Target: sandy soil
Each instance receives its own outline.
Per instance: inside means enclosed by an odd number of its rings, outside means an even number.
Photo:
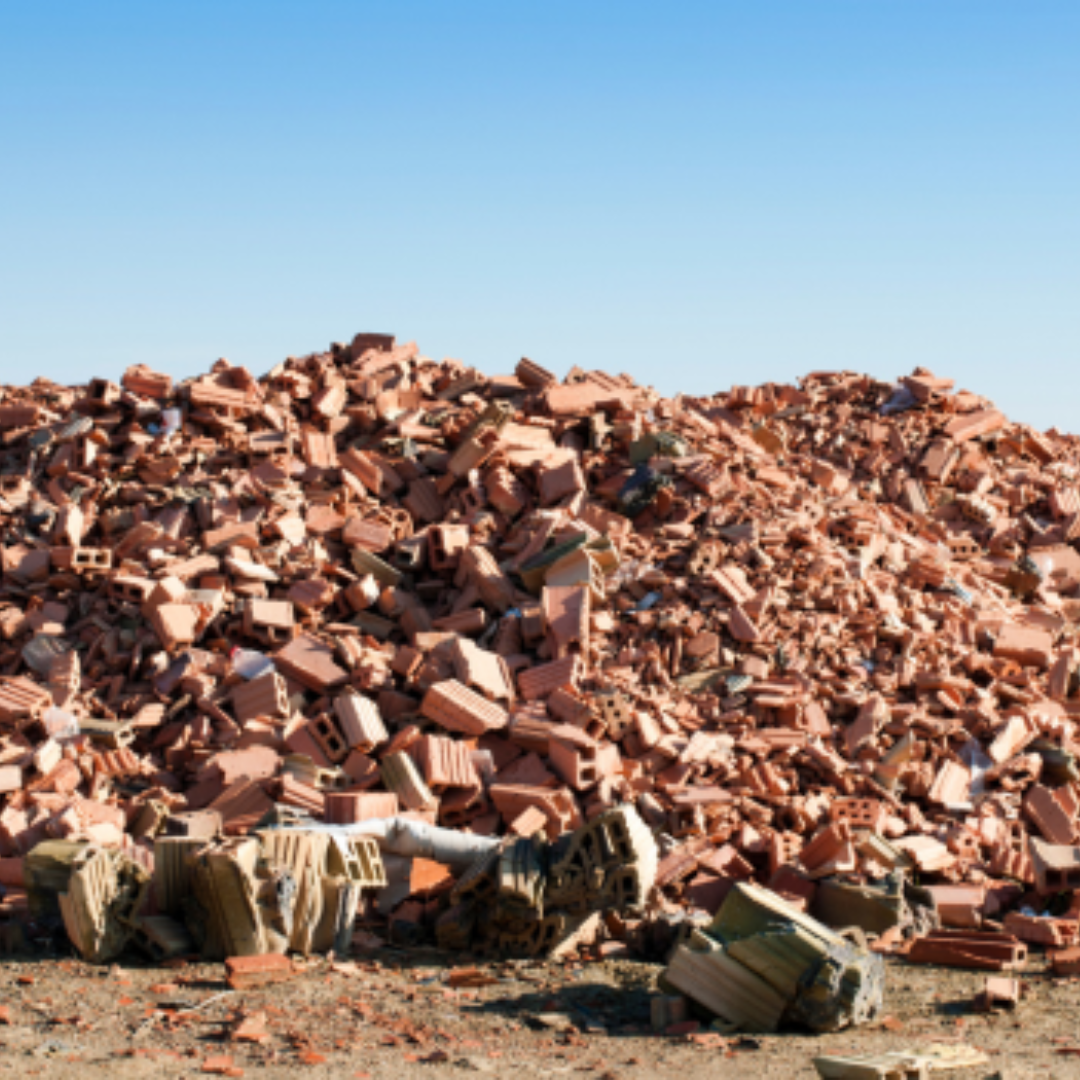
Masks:
[[[0,1075],[76,1078],[195,1077],[212,1074],[277,1078],[437,1078],[474,1073],[520,1077],[594,1076],[603,1080],[658,1076],[807,1078],[817,1076],[810,1059],[817,1053],[916,1049],[943,1042],[961,1041],[990,1053],[991,1065],[947,1074],[958,1078],[1080,1077],[1080,980],[1056,980],[1036,956],[1024,976],[1024,997],[1017,1011],[980,1015],[971,1004],[985,977],[973,972],[911,967],[890,960],[885,1014],[879,1022],[857,1030],[815,1037],[796,1034],[722,1039],[703,1025],[697,1034],[657,1035],[649,1028],[649,998],[660,967],[633,962],[477,964],[490,985],[452,989],[447,973],[467,965],[461,957],[424,949],[404,951],[386,948],[349,961],[314,961],[287,983],[240,992],[227,990],[221,964],[98,968],[71,959],[9,960],[0,965]],[[266,1029],[262,1041],[236,1041],[232,1030],[245,1015]]]

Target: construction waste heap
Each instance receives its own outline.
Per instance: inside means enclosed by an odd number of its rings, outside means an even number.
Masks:
[[[12,952],[65,932],[84,958],[107,963],[124,952],[226,959],[233,980],[270,978],[286,952],[347,952],[355,934],[502,957],[627,952],[668,963],[656,1011],[676,1020],[687,996],[729,1028],[768,1031],[790,1021],[821,1031],[863,1021],[882,1007],[883,954],[999,972],[1022,964],[1029,944],[1058,948],[1062,970],[1080,969],[1080,847],[1076,717],[1080,715],[1080,441],[1011,423],[987,401],[921,369],[893,385],[850,373],[812,373],[795,386],[738,387],[711,397],[666,399],[625,377],[575,369],[562,380],[527,359],[511,375],[488,377],[456,361],[435,362],[384,334],[360,334],[349,344],[280,364],[261,379],[222,360],[206,376],[177,382],[144,366],[70,389],[44,379],[0,392],[2,571],[0,604],[0,940]]]

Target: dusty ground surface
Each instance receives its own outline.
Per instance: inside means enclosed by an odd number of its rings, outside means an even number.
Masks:
[[[345,961],[315,960],[287,983],[239,992],[227,991],[221,964],[98,968],[70,959],[4,961],[0,966],[0,1075],[128,1078],[220,1075],[277,1078],[437,1078],[478,1073],[494,1076],[631,1078],[660,1076],[801,1078],[817,1076],[810,1059],[817,1053],[916,1049],[943,1042],[962,1042],[990,1053],[991,1065],[945,1074],[960,1079],[1080,1076],[1080,980],[1056,980],[1035,956],[1024,976],[1024,1001],[1014,1013],[978,1014],[970,1003],[985,978],[979,973],[889,964],[885,1013],[879,1022],[854,1031],[816,1037],[793,1034],[723,1040],[703,1026],[698,1034],[656,1035],[649,1028],[649,997],[661,968],[636,962],[477,964],[490,985],[451,989],[447,973],[464,966],[461,955],[386,948]],[[231,1032],[244,1015],[255,1034],[266,1028],[261,1041],[238,1041]]]

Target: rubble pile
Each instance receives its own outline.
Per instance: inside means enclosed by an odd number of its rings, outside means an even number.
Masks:
[[[991,403],[921,369],[893,386],[851,373],[814,373],[799,382],[667,400],[625,377],[575,369],[562,380],[527,359],[510,375],[487,377],[457,361],[435,362],[384,334],[360,334],[349,344],[280,364],[261,379],[225,361],[183,383],[139,365],[114,384],[5,386],[0,397],[0,880],[8,925],[50,908],[34,878],[50,874],[69,936],[87,956],[104,957],[133,942],[159,956],[198,946],[212,956],[345,946],[356,914],[455,947],[534,955],[614,937],[637,951],[702,953],[713,917],[745,882],[766,885],[787,905],[835,927],[861,925],[887,947],[971,956],[1080,942],[1080,907],[1049,899],[1080,884],[1080,775],[1073,746],[1080,705],[1080,442],[1009,422]],[[388,844],[388,823],[405,821],[486,841],[449,863]],[[116,908],[124,933],[87,917]],[[222,917],[223,895],[247,923]]]
[[[884,964],[882,957],[866,950],[864,942],[847,940],[755,884],[739,883],[732,889],[706,931],[694,930],[687,944],[678,946],[664,975],[666,982],[701,1004],[731,1030],[774,1031],[783,1023],[795,1023],[815,1031],[830,1031],[876,1018],[883,1002]]]

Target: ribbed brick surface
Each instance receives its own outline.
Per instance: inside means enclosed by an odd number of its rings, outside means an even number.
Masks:
[[[287,690],[284,680],[275,672],[269,672],[248,682],[239,685],[232,691],[232,706],[237,720],[243,723],[258,717],[279,718],[286,717],[289,712]]]
[[[1050,789],[1042,785],[1036,785],[1027,794],[1023,803],[1023,809],[1026,816],[1035,824],[1043,838],[1053,844],[1064,845],[1071,844],[1076,836],[1077,828],[1075,816],[1067,813],[1061,802]]]
[[[0,688],[0,720],[14,720],[28,716],[39,716],[51,703],[51,697],[45,689],[21,677],[4,680]]]
[[[224,831],[230,835],[243,835],[273,806],[273,802],[259,783],[241,779],[225,790],[208,808],[217,812],[221,815]]]
[[[313,468],[330,470],[338,467],[338,460],[333,437],[326,433],[308,429],[301,433],[301,442],[303,454],[307,464]]]
[[[488,731],[498,730],[507,726],[508,716],[506,711],[470,690],[455,679],[448,679],[433,685],[426,694],[420,708],[421,714],[439,724],[448,730],[470,735],[481,735]]]
[[[466,744],[444,737],[429,735],[424,737],[415,745],[414,756],[426,782],[433,792],[438,793],[448,788],[475,788],[480,782],[471,758],[471,751]]]
[[[546,698],[558,689],[567,689],[575,686],[580,673],[581,663],[577,655],[572,654],[561,659],[524,670],[518,675],[518,687],[523,698],[529,700]]]
[[[348,746],[366,752],[386,742],[388,738],[388,734],[376,702],[353,692],[340,695],[335,701],[334,709],[343,738]]]
[[[384,785],[397,796],[405,808],[411,810],[421,810],[433,806],[436,800],[408,754],[403,750],[385,755],[381,763],[380,769]]]
[[[494,700],[506,700],[512,695],[507,676],[505,662],[500,656],[479,647],[468,638],[458,638],[452,642],[452,658],[458,681],[488,698]]]
[[[491,554],[486,549],[473,545],[461,555],[461,564],[463,571],[472,580],[484,602],[499,612],[503,612],[512,606],[514,593],[512,585]]]

